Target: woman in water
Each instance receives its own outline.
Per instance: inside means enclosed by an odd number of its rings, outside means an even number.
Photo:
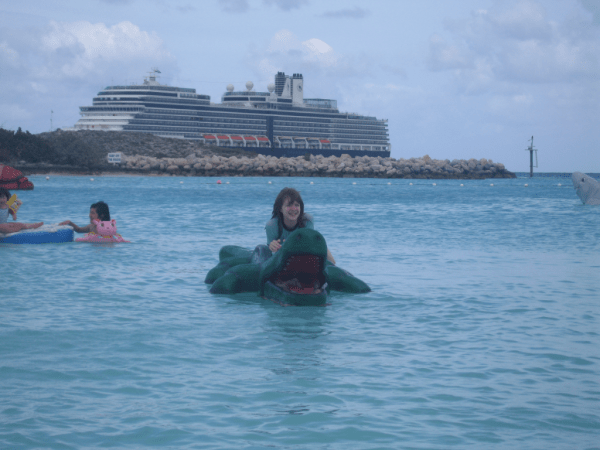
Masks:
[[[10,213],[14,221],[17,219],[17,215],[15,211],[10,210],[7,203],[11,196],[10,192],[7,189],[0,187],[0,233],[13,233],[27,229],[31,229],[38,228],[43,225],[43,222],[33,223],[19,223],[21,222],[8,223],[8,217]]]
[[[101,201],[91,205],[89,214],[90,222],[88,225],[81,227],[78,226],[69,220],[60,223],[60,225],[68,225],[72,227],[76,232],[81,233],[87,233],[96,231],[96,225],[92,222],[95,220],[106,221],[110,221],[110,214],[108,205],[105,202]]]
[[[280,191],[274,203],[272,217],[267,223],[265,227],[269,249],[274,253],[280,249],[282,244],[289,235],[298,228],[305,228],[314,229],[313,219],[311,215],[304,213],[304,204],[300,194],[296,189],[286,187]],[[335,261],[328,248],[327,253],[327,259],[335,265]]]

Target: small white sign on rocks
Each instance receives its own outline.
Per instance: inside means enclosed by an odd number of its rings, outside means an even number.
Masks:
[[[122,154],[119,152],[115,152],[117,153],[108,153],[108,154],[107,158],[109,163],[118,164],[122,163],[121,162],[121,158]]]

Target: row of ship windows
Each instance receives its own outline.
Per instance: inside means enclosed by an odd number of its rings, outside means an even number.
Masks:
[[[320,133],[324,133],[330,136],[344,135],[345,136],[351,135],[352,132],[347,131],[331,130],[323,132],[324,131],[309,128],[295,127],[284,127],[282,128],[275,128],[274,132],[275,131],[287,134]],[[379,136],[387,136],[387,133],[383,132],[367,131],[363,131],[358,135]]]
[[[329,132],[333,132],[337,130],[346,130],[350,129],[373,133],[387,133],[387,127],[383,126],[374,127],[372,126],[352,126],[340,124],[332,124],[328,123],[324,124],[316,123],[298,123],[274,121],[274,126],[278,128],[298,128],[298,125],[304,125],[303,129],[310,129],[314,131]],[[222,124],[250,124],[256,127],[266,127],[266,121],[262,120],[245,120],[217,117],[205,117],[181,116],[177,121],[188,121],[201,123]],[[145,115],[137,116],[136,120],[147,120],[146,117],[154,119],[151,123],[160,124],[157,120],[161,120],[170,122],[173,121],[173,116]],[[84,114],[82,120],[92,120],[97,114]],[[101,120],[105,120],[106,114],[100,114]],[[118,115],[113,116],[118,120]]]
[[[336,135],[340,133],[347,136],[349,130],[344,130],[327,128],[292,126],[282,126],[274,125],[274,131],[290,134],[315,133],[323,135]],[[210,126],[212,130],[216,125],[221,129],[233,129],[231,128],[250,130],[254,130],[253,134],[257,134],[264,133],[265,128],[263,124],[247,124],[249,125],[240,124],[240,121],[229,124],[215,121],[215,123],[203,123],[199,122],[196,127],[198,129],[206,129]],[[148,125],[177,126],[177,122],[149,120],[143,120],[135,119],[131,124]],[[360,135],[381,136],[387,136],[387,130],[359,130],[353,127],[352,131],[360,131]]]
[[[281,126],[296,127],[299,125],[309,125],[313,128],[317,128],[325,130],[346,129],[365,130],[363,131],[376,130],[378,129],[384,131],[386,127],[379,126],[379,127],[355,125],[334,124],[306,123],[290,122],[274,121],[274,126]],[[234,118],[210,117],[206,117],[201,120],[202,122],[223,123],[252,123],[256,125],[265,126],[265,121],[245,121]]]
[[[316,119],[321,122],[339,124],[347,123],[348,119],[330,116],[308,117],[298,117],[293,114],[283,114],[284,117],[273,117],[277,121],[284,121],[289,116],[293,116],[294,123],[301,122],[315,122]],[[234,122],[240,119],[250,119],[257,120],[256,114],[246,114],[239,112],[230,113],[226,112],[220,112],[202,110],[195,113],[202,118],[207,121],[206,117],[218,117],[229,118],[233,117]],[[140,107],[93,106],[95,107],[80,107],[80,110],[87,113],[92,112],[117,112],[121,111],[125,112],[142,110]],[[361,120],[352,118],[352,125],[347,126],[354,127],[358,125],[367,125],[373,127],[385,127],[388,125],[383,121],[369,119]],[[145,108],[146,113],[156,114],[164,117],[165,113],[172,115],[180,115],[181,111],[177,109],[172,110],[168,110],[152,108]],[[266,116],[264,116],[259,120],[264,121]],[[191,110],[188,114],[194,113]]]
[[[366,123],[381,123],[385,121],[370,117],[350,115],[340,119],[340,114],[329,113],[325,112],[316,112],[313,114],[318,114],[318,120],[323,120],[327,119],[335,121],[341,121],[352,120],[353,122],[363,121]],[[298,114],[303,114],[301,110],[296,109],[292,112],[286,114],[286,111],[280,111],[281,116],[292,116],[294,120],[299,120],[303,118],[298,116]],[[186,105],[181,105],[181,106],[173,104],[169,106],[174,109],[168,112],[184,109],[197,109],[197,107],[190,108]],[[244,114],[243,110],[241,111],[236,110],[229,113],[216,113],[222,115],[228,115],[235,114],[236,117]],[[201,107],[199,107],[203,114],[215,114],[214,111],[208,111]],[[157,105],[159,109],[155,112],[164,113],[166,108],[161,105]],[[151,110],[152,106],[149,102],[146,106]],[[315,120],[315,117],[308,117],[307,120]],[[215,106],[210,106],[211,110],[215,108]],[[251,117],[256,117],[256,114],[252,114]],[[238,109],[236,108],[224,108],[227,109]]]
[[[208,119],[204,117],[190,116],[178,116],[176,121],[186,121],[209,122],[232,122],[239,123],[252,124],[256,126],[265,126],[265,121],[260,119],[250,120],[213,119]],[[171,115],[140,114],[142,115],[136,116],[136,119],[145,120],[151,119],[153,120],[157,120],[174,121],[174,117],[175,116]]]
[[[265,124],[254,121],[234,121],[227,123],[223,121],[213,120],[215,121],[199,121],[194,124],[196,129],[213,129],[216,127],[227,130],[232,129],[240,129],[247,130],[251,134],[260,134],[265,132]],[[348,135],[349,130],[346,126],[342,129],[337,127],[319,126],[314,127],[298,126],[281,126],[275,122],[274,130],[283,133],[293,135],[301,133],[315,133],[321,135]],[[133,124],[148,125],[177,126],[181,121],[163,120],[145,120],[135,119],[129,122]],[[353,131],[360,132],[361,135],[380,136],[388,136],[388,131],[384,129],[375,130],[371,129],[362,130],[356,127],[351,129]],[[126,118],[115,116],[113,120],[102,117],[101,122],[130,120]],[[81,122],[95,122],[99,120],[92,117],[81,118]],[[168,116],[164,119],[173,119]]]
[[[146,96],[163,96],[175,98],[177,97],[177,92],[172,93],[156,92],[149,91],[145,92],[123,90],[118,92],[102,91],[97,94],[99,97],[94,98],[94,100],[97,98],[107,99],[109,100],[117,98],[122,98],[122,96],[133,96],[137,97]],[[210,96],[208,95],[197,94],[193,92],[179,92],[179,97],[194,98],[198,98],[206,100],[210,100]]]
[[[333,130],[343,128],[347,128],[366,131],[373,130],[378,130],[385,131],[385,127],[380,126],[364,125],[346,125],[337,123],[333,123],[323,124],[315,123],[310,125],[314,127],[324,128],[329,130]],[[276,121],[273,123],[277,126],[296,126],[299,124],[292,122],[284,122]]]
[[[130,90],[135,91],[135,90],[158,91],[186,92],[191,93],[196,93],[196,89],[192,88],[186,88],[174,87],[162,85],[158,86],[144,85],[131,85],[127,86],[108,86],[97,95],[116,93],[113,91],[117,90],[121,93]]]
[[[188,133],[193,132],[203,134],[220,134],[215,131],[204,131],[192,129],[185,127],[169,127],[167,132],[164,127],[127,125],[122,128],[127,131],[154,132],[159,132],[162,134],[166,134],[169,132],[186,132]],[[351,138],[353,141],[383,145],[387,145],[387,141],[382,139],[367,139],[363,136],[356,137],[344,135],[345,136],[338,136],[327,139],[333,141],[337,140],[346,141]],[[228,135],[265,135],[259,132],[251,134],[249,133],[241,131],[237,133],[229,132]],[[305,138],[319,138],[322,136],[315,136],[305,135]]]
[[[182,93],[175,93],[149,92],[124,92],[114,93],[100,92],[98,97],[94,97],[93,101],[100,100],[104,101],[125,100],[138,100],[142,98],[152,98],[152,100],[161,101],[166,101],[161,97],[168,97],[169,99],[184,98],[195,98],[210,99],[210,96],[196,96],[196,94]]]
[[[94,98],[93,103],[94,106],[102,106],[121,105],[125,105],[133,103],[138,104],[144,104],[144,102],[172,102],[172,99],[153,98],[143,97],[131,98]],[[192,99],[178,98],[177,102],[183,105],[185,104],[198,105],[209,105],[210,103],[209,99]]]
[[[141,106],[134,107],[80,107],[81,115],[99,115],[109,113],[116,113],[138,111],[143,111],[145,107]]]
[[[196,121],[222,123],[241,123],[252,124],[255,126],[265,126],[265,120],[252,120],[232,118],[223,118],[219,117],[213,118],[207,117],[181,116],[177,120]],[[302,125],[310,125],[313,129],[316,128],[326,131],[342,128],[369,131],[377,130],[380,132],[388,131],[384,127],[380,126],[373,127],[372,125],[368,126],[355,125],[357,126],[338,124],[308,122],[310,123],[302,123]],[[142,114],[136,118],[144,120],[148,119],[172,121],[174,116]],[[297,126],[299,122],[291,122],[275,120],[274,122],[274,126]]]
[[[99,97],[95,97],[93,101],[99,100],[108,101],[112,100],[116,100],[124,98],[120,96],[129,95],[134,95],[136,99],[139,99],[141,95],[156,96],[161,96],[166,97],[177,98],[178,97],[177,93],[153,92],[144,93],[138,92],[121,92],[117,93],[105,92],[99,92]],[[126,100],[129,97],[125,97]]]

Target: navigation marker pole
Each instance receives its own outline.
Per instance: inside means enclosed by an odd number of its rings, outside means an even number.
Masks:
[[[50,132],[52,132],[53,126],[53,110],[51,110],[51,117],[50,121],[51,125],[50,128]]]
[[[533,177],[533,167],[538,168],[537,151],[538,150],[533,147],[533,137],[532,135],[530,145],[526,150],[530,152],[530,177]],[[534,167],[533,163],[533,154],[535,151],[535,155],[536,163]]]

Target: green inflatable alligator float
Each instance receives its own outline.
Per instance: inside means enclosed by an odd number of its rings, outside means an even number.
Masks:
[[[259,245],[253,251],[237,246],[223,246],[219,253],[219,264],[208,272],[205,282],[212,285],[210,292],[216,294],[232,294],[244,292],[258,292],[259,296],[270,299],[283,305],[312,306],[325,305],[330,289],[347,293],[363,293],[370,292],[369,286],[348,272],[327,261],[327,246],[324,237],[316,230],[301,228],[290,234],[279,250],[274,255],[266,245]]]

